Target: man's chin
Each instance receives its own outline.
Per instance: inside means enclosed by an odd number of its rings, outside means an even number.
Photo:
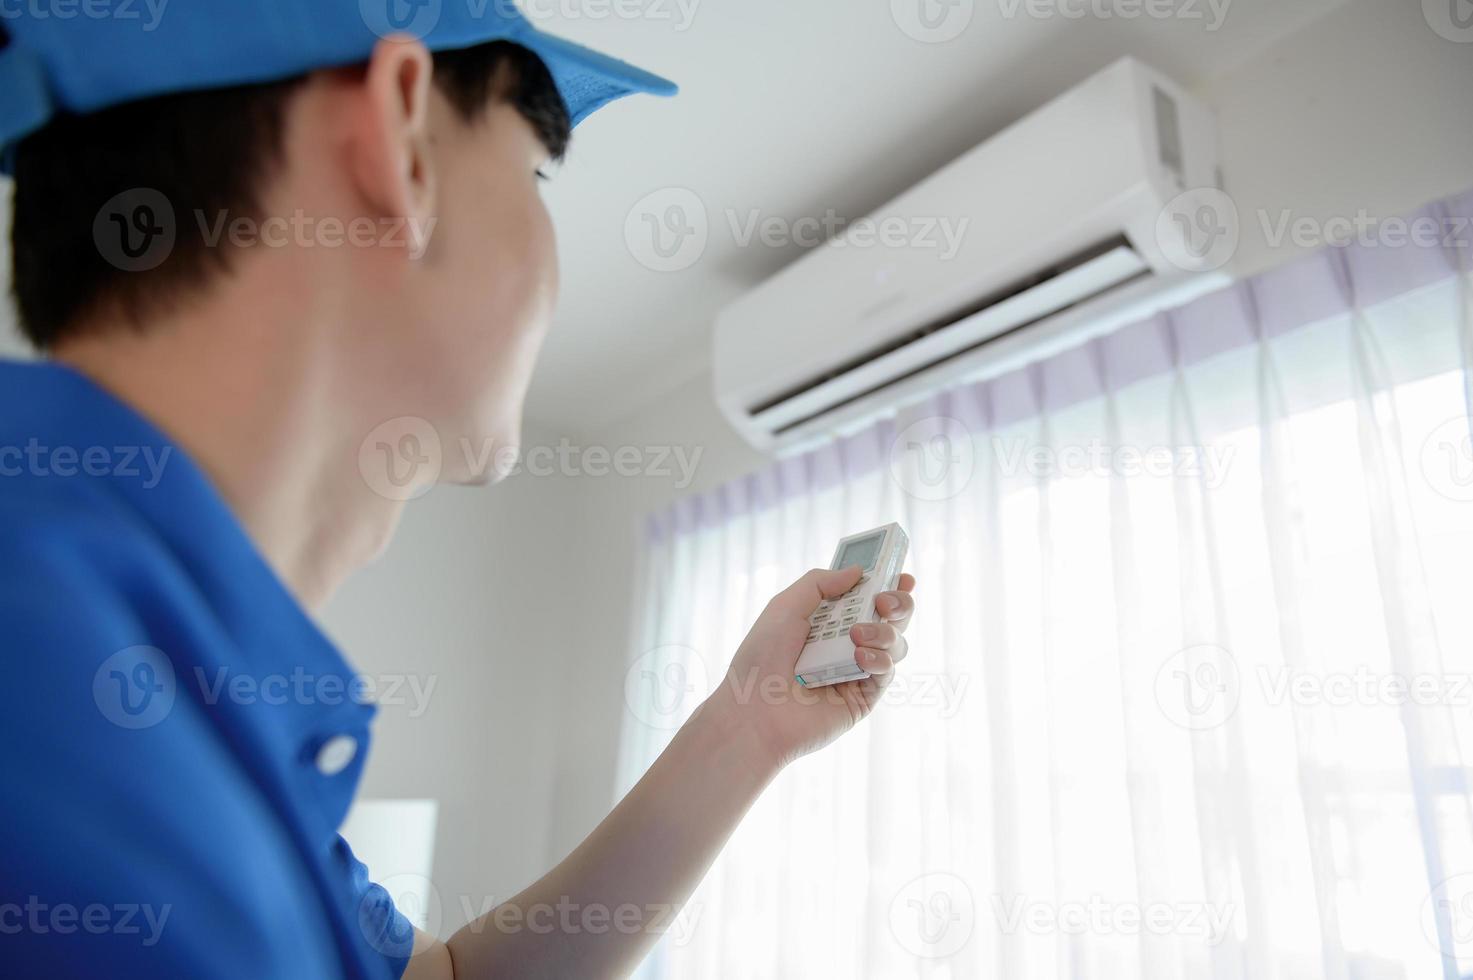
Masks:
[[[439,482],[443,485],[449,485],[471,487],[484,487],[493,486],[503,482],[507,475],[493,469],[479,472],[469,472],[461,474],[452,474],[443,476]]]
[[[498,484],[515,474],[520,462],[521,452],[519,446],[503,445],[493,450],[489,449],[473,458],[463,460],[454,468],[447,467],[440,475],[439,483],[463,486],[490,486]]]

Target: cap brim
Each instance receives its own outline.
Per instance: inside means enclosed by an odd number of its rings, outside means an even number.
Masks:
[[[594,50],[530,28],[512,38],[539,56],[549,70],[566,104],[572,125],[576,125],[596,110],[626,95],[644,93],[660,96],[674,96],[679,87],[669,80]]]

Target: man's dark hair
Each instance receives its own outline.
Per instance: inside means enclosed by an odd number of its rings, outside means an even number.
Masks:
[[[42,351],[76,334],[89,316],[102,311],[117,312],[134,325],[229,269],[230,249],[211,245],[195,214],[261,220],[261,194],[280,162],[287,105],[305,77],[279,82],[166,95],[82,115],[61,114],[17,145],[14,166],[13,290],[23,332]],[[512,105],[527,119],[555,159],[563,156],[572,130],[565,105],[543,62],[525,48],[501,41],[434,54],[434,83],[468,124],[498,99]],[[126,271],[127,263],[105,254],[94,228],[102,208],[120,194],[141,194],[165,200],[173,208],[175,241],[160,263],[146,271]]]

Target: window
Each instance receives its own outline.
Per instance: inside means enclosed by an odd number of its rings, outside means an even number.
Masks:
[[[677,506],[652,520],[646,558],[644,639],[631,669],[622,756],[625,787],[644,770],[717,676],[768,596],[809,567],[825,564],[841,536],[894,520],[910,532],[919,608],[908,657],[882,708],[860,729],[786,771],[753,809],[681,919],[644,967],[646,976],[697,977],[1431,977],[1473,970],[1473,555],[1473,446],[1467,417],[1473,294],[1466,251],[1329,251],[1015,374],[941,394],[858,436]]]

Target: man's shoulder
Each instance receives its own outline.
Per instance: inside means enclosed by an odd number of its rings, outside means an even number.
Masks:
[[[183,619],[184,578],[161,543],[120,503],[75,482],[0,479],[0,629],[7,638],[0,659],[8,682],[0,688],[0,734],[24,740],[28,728],[48,730],[44,752],[56,764],[89,767],[102,762],[120,745],[153,750],[152,739],[91,742],[91,738],[147,729],[135,695],[157,685],[144,683],[146,676],[163,677],[174,672],[157,646]],[[182,712],[164,732],[207,727],[202,717]]]
[[[39,479],[34,477],[0,478],[0,602],[10,598],[0,609],[4,616],[46,613],[68,605],[76,612],[107,610],[109,595],[136,594],[140,587],[176,579],[179,570],[166,545],[126,502],[84,481]],[[76,627],[86,626],[90,618],[79,614],[62,620]]]
[[[18,726],[44,723],[48,714],[58,723],[50,742],[59,751],[78,732],[94,734],[129,728],[129,718],[108,718],[106,689],[112,673],[122,673],[130,684],[151,670],[159,674],[165,667],[147,652],[177,616],[171,596],[182,579],[165,548],[123,504],[78,482],[0,478],[0,628],[6,636],[2,659],[7,681],[0,693],[0,732],[19,736]]]

